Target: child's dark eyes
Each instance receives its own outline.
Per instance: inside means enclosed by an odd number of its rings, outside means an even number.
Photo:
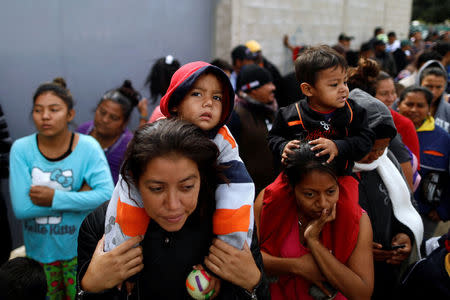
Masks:
[[[222,101],[222,96],[213,96],[213,99],[218,101]]]
[[[191,96],[198,97],[196,96],[201,96],[201,93],[199,92],[193,92],[192,91]]]

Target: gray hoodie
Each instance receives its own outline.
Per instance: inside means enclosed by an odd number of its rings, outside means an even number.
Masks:
[[[354,100],[357,104],[363,107],[367,112],[368,122],[369,128],[374,129],[380,124],[387,125],[391,127],[396,130],[392,116],[387,106],[383,103],[369,94],[364,91],[357,88],[350,91],[349,98]]]
[[[439,103],[436,112],[434,116],[435,120],[435,124],[441,127],[445,130],[450,133],[450,103],[446,102],[444,98],[446,87],[445,87],[440,99],[438,99]],[[425,63],[419,70],[416,79],[416,84],[420,87],[420,78],[424,70],[430,67],[438,67],[443,70],[446,75],[447,73],[445,68],[439,61],[435,60],[430,60]],[[445,77],[445,81],[447,84],[447,77]]]
[[[381,124],[386,125],[392,128],[397,133],[396,128],[390,111],[385,104],[380,101],[362,90],[358,89],[353,89],[350,93],[349,97],[354,100],[357,104],[361,106],[367,111],[368,123],[370,129],[374,130],[377,126]],[[389,149],[395,157],[399,163],[403,163],[411,160],[410,156],[409,151],[404,144],[399,134],[395,134],[392,138],[389,147]]]

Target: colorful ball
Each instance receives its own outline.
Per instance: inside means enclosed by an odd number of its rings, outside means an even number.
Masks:
[[[192,270],[186,280],[186,287],[187,291],[192,298],[197,299],[209,299],[214,293],[214,289],[207,294],[202,294],[203,291],[208,288],[211,278],[209,274],[204,270]]]

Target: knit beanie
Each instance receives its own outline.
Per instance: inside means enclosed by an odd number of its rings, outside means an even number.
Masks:
[[[248,92],[252,90],[260,87],[268,83],[273,81],[272,75],[267,69],[263,68],[256,64],[249,64],[242,67],[239,74],[237,79],[237,83],[236,87],[237,91],[241,91]]]

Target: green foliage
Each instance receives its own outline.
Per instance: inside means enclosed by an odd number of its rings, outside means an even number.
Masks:
[[[413,0],[413,5],[412,20],[420,20],[429,23],[443,23],[446,19],[450,19],[450,0]]]

